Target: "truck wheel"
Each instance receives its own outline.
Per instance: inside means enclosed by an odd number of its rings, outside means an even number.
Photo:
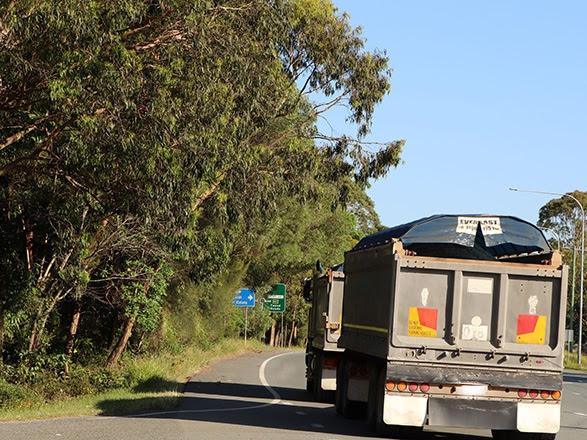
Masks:
[[[335,409],[337,414],[342,415],[342,401],[343,395],[347,392],[344,388],[343,380],[342,380],[344,369],[344,358],[341,358],[337,366],[336,375],[337,381],[337,385],[335,393]]]
[[[314,390],[314,383],[312,379],[308,377],[306,381],[306,391],[311,394],[313,394]]]
[[[368,401],[367,408],[367,423],[370,430],[375,432],[378,416],[379,418],[378,403],[381,398],[383,393],[379,386],[380,379],[379,377],[383,369],[376,365],[373,365],[370,372]]]
[[[315,356],[314,360],[313,371],[313,386],[314,388],[313,393],[314,399],[318,402],[326,402],[328,399],[327,393],[323,390],[321,385],[322,379],[322,371],[323,355],[319,350]]]
[[[515,430],[492,430],[492,436],[494,440],[555,440],[557,434],[547,433],[530,433],[522,432]]]
[[[306,348],[305,360],[306,368],[306,391],[311,394],[315,393],[314,392],[314,385],[313,366],[312,364],[314,360],[314,355],[309,343]]]

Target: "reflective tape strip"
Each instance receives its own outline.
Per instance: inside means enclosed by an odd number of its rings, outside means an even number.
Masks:
[[[386,328],[378,327],[363,325],[355,324],[343,323],[343,327],[353,328],[356,329],[373,331],[375,332],[387,334],[388,333],[388,329]]]

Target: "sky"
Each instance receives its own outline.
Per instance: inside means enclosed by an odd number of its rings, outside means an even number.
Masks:
[[[368,190],[384,225],[392,226],[437,213],[478,213],[514,215],[535,223],[538,218],[538,209],[552,197],[536,194],[509,192],[508,187],[564,193],[575,190],[587,190],[587,2],[582,1],[498,0],[485,1],[333,0],[339,10],[349,13],[352,25],[362,27],[368,49],[386,50],[393,70],[392,90],[376,110],[370,139],[378,141],[406,139],[402,164]],[[342,117],[335,112],[329,120],[336,134],[349,132]]]

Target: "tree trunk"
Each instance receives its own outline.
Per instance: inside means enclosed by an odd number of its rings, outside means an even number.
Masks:
[[[125,349],[132,332],[135,322],[135,317],[129,318],[125,321],[122,333],[116,345],[107,360],[106,365],[107,368],[111,368],[115,366],[118,362],[121,356]]]
[[[31,336],[29,342],[29,353],[37,349],[42,336],[44,332],[47,321],[51,313],[61,298],[59,294],[56,294],[52,301],[46,308],[43,313],[41,306],[33,325]]]
[[[273,347],[274,345],[275,347],[276,326],[276,323],[277,322],[273,321],[271,328],[269,345]]]
[[[293,340],[296,327],[295,323],[296,322],[292,323],[292,327],[290,333],[288,344],[288,347],[291,347]]]
[[[32,229],[31,229],[29,220],[25,218],[23,221],[23,229],[25,234],[26,246],[27,268],[30,273],[33,267],[33,242],[34,234]]]
[[[293,339],[296,326],[296,318],[297,306],[297,302],[295,307],[294,307],[292,319],[292,326],[288,343],[288,347],[291,347]]]
[[[4,364],[3,363],[4,344],[5,334],[5,312],[4,307],[0,307],[0,365]]]
[[[284,329],[282,329],[281,346],[281,347],[285,347],[288,330],[288,326],[285,322],[284,325]]]
[[[65,351],[65,355],[69,358],[71,358],[73,351],[75,338],[77,334],[80,320],[81,316],[81,301],[75,301],[74,308],[67,338]]]

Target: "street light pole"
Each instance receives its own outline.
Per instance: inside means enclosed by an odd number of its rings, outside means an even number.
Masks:
[[[530,190],[525,190],[514,188],[509,188],[510,191],[523,192],[558,196],[563,197],[567,197],[575,201],[581,210],[582,216],[581,252],[580,290],[579,307],[580,308],[579,325],[578,352],[578,365],[581,366],[582,362],[582,338],[583,316],[583,307],[584,285],[584,266],[585,244],[585,209],[579,200],[573,196],[569,194],[542,191]]]
[[[571,304],[571,320],[570,327],[572,331],[574,328],[574,316],[575,298],[576,276],[576,258],[577,254],[576,237],[576,225],[574,225],[573,238],[573,264],[572,277],[573,277],[572,281]],[[574,336],[573,338],[572,337],[574,343]]]

